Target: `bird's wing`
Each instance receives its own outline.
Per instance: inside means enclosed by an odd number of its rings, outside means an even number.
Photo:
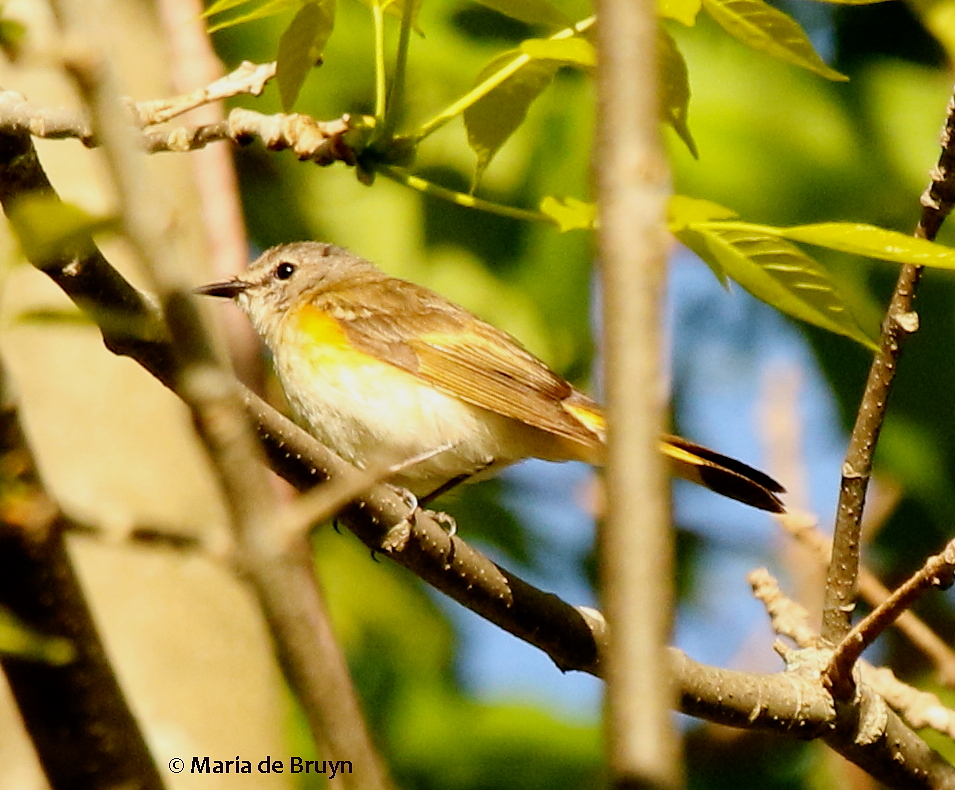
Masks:
[[[353,299],[342,300],[342,294],[324,296],[320,308],[329,312],[342,326],[349,341],[359,349],[407,371],[440,390],[466,402],[576,442],[591,446],[602,444],[600,408],[504,332],[480,320],[428,290],[402,280],[397,288],[393,281],[370,295],[364,285],[361,310],[343,306],[355,304]]]

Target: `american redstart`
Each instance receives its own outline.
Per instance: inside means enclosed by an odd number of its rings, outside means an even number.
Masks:
[[[311,433],[325,445],[359,468],[391,460],[422,458],[390,480],[427,500],[465,479],[484,476],[529,456],[554,461],[579,460],[600,466],[605,457],[605,418],[598,404],[564,380],[510,336],[434,292],[416,284],[386,275],[367,261],[342,248],[326,243],[300,242],[273,247],[252,263],[241,277],[200,287],[196,293],[235,299],[272,353],[275,369],[294,411]],[[776,494],[784,490],[773,478],[745,464],[675,436],[663,436],[660,445],[674,474],[746,504],[776,513],[785,510]]]

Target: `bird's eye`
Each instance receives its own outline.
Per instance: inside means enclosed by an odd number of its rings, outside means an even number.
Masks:
[[[287,262],[281,262],[276,268],[274,273],[276,278],[280,280],[288,280],[294,273],[296,268],[294,264]]]

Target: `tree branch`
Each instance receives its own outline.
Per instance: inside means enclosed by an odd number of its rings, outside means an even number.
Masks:
[[[866,492],[871,473],[872,459],[884,419],[904,340],[917,330],[918,319],[912,308],[921,273],[921,267],[906,265],[901,270],[882,325],[880,345],[869,371],[864,393],[850,439],[844,464],[824,605],[822,635],[830,644],[836,644],[848,634],[857,594],[862,517]],[[932,240],[955,203],[955,151],[952,146],[955,129],[955,96],[947,107],[947,117],[941,138],[942,152],[930,185],[922,197],[923,213],[915,232],[916,237]],[[852,693],[847,684],[852,675],[840,674],[837,692],[846,695]]]
[[[955,652],[923,621],[910,610],[899,613],[893,624],[904,635],[935,664],[941,683],[950,686],[955,685]],[[778,517],[778,522],[786,532],[812,551],[824,566],[830,561],[831,540],[817,528],[815,520],[798,514],[789,513]],[[859,590],[862,598],[872,607],[877,607],[888,599],[892,592],[865,566],[859,565]]]
[[[55,663],[0,653],[0,662],[45,775],[53,790],[83,787],[92,790],[110,790],[121,786],[136,790],[163,790],[163,781],[109,662],[64,543],[65,520],[40,488],[29,451],[14,412],[9,410],[0,415],[0,456],[5,462],[17,453],[20,490],[14,496],[11,475],[5,475],[6,492],[0,503],[0,604],[26,625],[44,636],[66,639],[72,648],[72,660]],[[8,501],[16,495],[16,507]]]
[[[659,437],[665,432],[666,392],[662,355],[662,336],[668,238],[665,219],[669,192],[669,171],[659,132],[657,16],[652,0],[600,0],[597,6],[598,78],[597,178],[600,222],[596,238],[602,287],[605,390],[608,423],[607,464],[604,473],[608,511],[598,530],[601,599],[610,625],[605,718],[612,786],[621,787],[674,788],[681,785],[680,750],[671,712],[676,700],[665,652],[671,638],[673,599],[673,539],[668,478],[659,449]]]
[[[883,631],[891,625],[923,594],[932,589],[948,589],[955,578],[955,541],[951,541],[941,553],[929,558],[918,571],[902,584],[851,630],[835,649],[826,673],[834,686],[847,683],[846,674],[850,672],[861,654]]]

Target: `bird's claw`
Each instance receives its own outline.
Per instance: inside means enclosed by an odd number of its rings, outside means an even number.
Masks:
[[[388,553],[402,550],[406,545],[410,537],[411,529],[415,521],[415,515],[418,510],[418,498],[408,489],[392,486],[409,509],[408,514],[389,529],[381,544],[381,550]]]

